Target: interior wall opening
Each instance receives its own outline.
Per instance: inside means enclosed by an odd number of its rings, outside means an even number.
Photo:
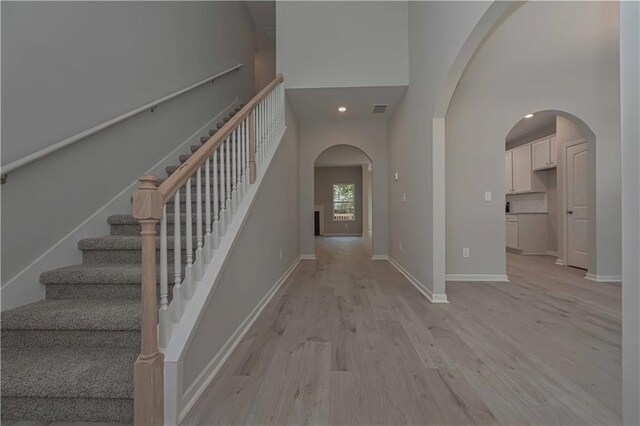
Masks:
[[[313,183],[314,193],[314,206],[313,213],[314,233],[315,239],[328,238],[356,238],[366,249],[367,254],[371,255],[372,248],[371,244],[373,233],[373,188],[372,184],[373,164],[370,158],[359,148],[349,145],[335,145],[320,153],[314,163]]]

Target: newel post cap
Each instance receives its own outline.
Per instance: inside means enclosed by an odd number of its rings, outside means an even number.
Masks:
[[[145,175],[139,178],[141,184],[139,188],[133,196],[133,217],[140,220],[160,220],[162,217],[163,198],[156,185],[159,179],[151,175]]]

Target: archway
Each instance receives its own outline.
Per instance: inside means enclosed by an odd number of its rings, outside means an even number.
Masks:
[[[523,254],[543,254],[556,257],[556,265],[565,265],[593,271],[596,266],[596,195],[595,172],[596,166],[595,145],[596,135],[583,120],[568,112],[556,110],[544,110],[526,113],[505,135],[505,186],[508,215],[505,229],[507,251]],[[525,161],[525,170],[512,161],[517,157]],[[595,280],[595,274],[587,272],[586,278]],[[537,232],[523,231],[522,226],[537,230]]]
[[[370,256],[371,252],[371,239],[373,231],[372,223],[373,215],[373,198],[372,175],[374,166],[368,155],[360,149],[351,145],[339,144],[326,149],[317,156],[314,162],[314,234],[315,238],[352,237],[357,237],[359,243]]]

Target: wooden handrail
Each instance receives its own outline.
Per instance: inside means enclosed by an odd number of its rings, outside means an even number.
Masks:
[[[158,191],[162,194],[164,203],[168,202],[171,198],[187,181],[196,171],[213,153],[236,128],[276,86],[284,81],[284,77],[281,73],[255,96],[232,118],[219,130],[199,149],[194,153],[168,178],[158,187]]]

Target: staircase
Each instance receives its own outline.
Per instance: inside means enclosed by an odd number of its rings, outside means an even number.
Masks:
[[[133,422],[133,366],[140,352],[141,328],[142,237],[139,222],[130,214],[109,216],[110,235],[80,240],[77,244],[83,255],[83,263],[42,273],[40,280],[46,287],[46,299],[38,302],[3,312],[1,316],[2,379],[1,386],[1,401],[2,419],[52,421],[97,422]],[[193,145],[190,152],[180,156],[180,163],[184,162],[241,109],[242,105],[233,111],[205,135],[201,136],[201,145]],[[182,241],[181,245],[183,277],[188,242],[195,249],[195,239],[186,242],[185,225],[188,219],[196,227],[196,214],[187,217],[184,213],[180,215]],[[173,236],[175,219],[173,203],[167,205],[167,232]],[[169,236],[167,245],[169,257],[173,258],[174,240]],[[168,166],[166,171],[169,177],[179,166]],[[195,179],[192,179],[191,191],[195,195]],[[173,271],[169,266],[168,274],[173,277]],[[181,197],[183,213],[185,197]],[[160,250],[159,237],[155,249]]]

